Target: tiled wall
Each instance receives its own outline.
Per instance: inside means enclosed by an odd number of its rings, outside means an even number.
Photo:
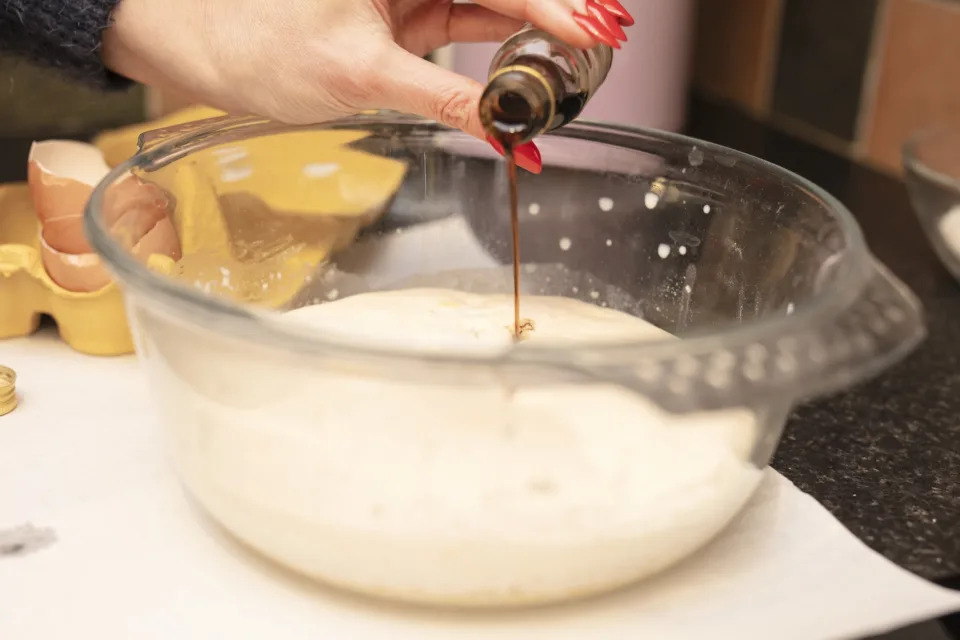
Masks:
[[[27,64],[17,59],[0,57],[0,136],[23,137],[50,137],[60,135],[87,135],[100,129],[143,120],[144,112],[144,91],[139,87],[123,93],[102,94],[65,81],[56,73]]]
[[[894,172],[899,171],[902,140],[921,128],[942,122],[960,128],[960,0],[699,0],[694,79],[694,91],[730,102],[818,144]]]

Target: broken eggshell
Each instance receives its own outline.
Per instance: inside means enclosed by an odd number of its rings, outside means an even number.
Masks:
[[[48,140],[32,144],[28,158],[28,183],[35,212],[45,227],[50,226],[47,242],[56,250],[71,253],[87,253],[92,251],[83,234],[82,225],[83,209],[94,187],[109,171],[100,151],[91,145],[76,141],[60,140]]]
[[[109,284],[111,278],[83,234],[83,209],[94,187],[109,171],[100,150],[95,146],[75,141],[49,140],[33,144],[28,161],[28,182],[34,207],[41,224],[40,247],[43,264],[51,278],[57,285],[74,292],[90,292],[98,290]],[[154,252],[176,259],[180,257],[179,241],[169,215],[173,208],[173,198],[157,186],[129,175],[109,188],[104,196],[103,219],[114,238],[145,263]]]

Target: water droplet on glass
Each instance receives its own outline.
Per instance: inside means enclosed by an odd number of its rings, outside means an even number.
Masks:
[[[701,242],[699,238],[687,232],[675,230],[668,232],[668,235],[675,244],[680,244],[695,247],[699,246]]]
[[[658,246],[658,254],[661,259],[665,259],[671,254],[671,248],[668,244],[662,243]]]
[[[572,243],[571,239],[567,237],[564,237],[559,240],[559,246],[562,251],[568,251],[572,247]]]
[[[221,175],[221,180],[227,183],[238,182],[246,179],[253,175],[253,168],[248,166],[243,167],[227,167],[222,170]]]
[[[312,163],[304,166],[302,170],[305,177],[316,179],[327,177],[335,173],[340,169],[340,165],[336,163]]]
[[[607,197],[602,197],[598,199],[598,204],[601,211],[608,212],[612,210],[614,206],[614,202],[611,198]]]

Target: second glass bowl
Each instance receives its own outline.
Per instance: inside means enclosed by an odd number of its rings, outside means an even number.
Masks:
[[[960,280],[960,130],[947,127],[934,127],[918,134],[908,140],[903,149],[903,160],[907,184],[913,205],[924,232],[941,261],[954,277]]]

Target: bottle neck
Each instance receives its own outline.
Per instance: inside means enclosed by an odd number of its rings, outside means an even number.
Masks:
[[[497,138],[502,144],[521,144],[541,134],[565,125],[577,117],[605,79],[612,63],[612,49],[604,44],[588,50],[576,49],[539,29],[526,27],[505,41],[492,60],[488,83],[481,99],[480,116],[489,134]]]
[[[496,70],[491,76],[480,100],[480,117],[488,133],[505,145],[511,147],[525,143],[548,130],[557,117],[557,88],[550,78],[532,65],[512,65]]]

